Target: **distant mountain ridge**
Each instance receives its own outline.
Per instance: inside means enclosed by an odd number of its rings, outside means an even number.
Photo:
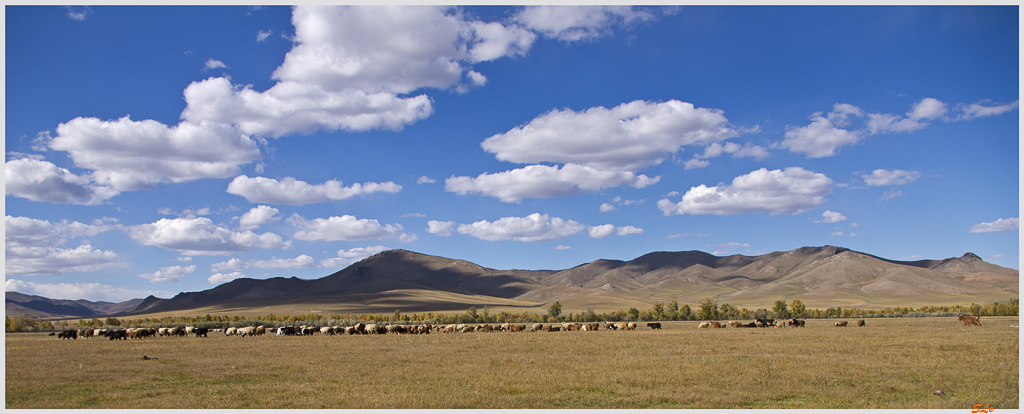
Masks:
[[[467,261],[398,250],[384,251],[325,277],[311,280],[295,278],[237,279],[201,292],[183,292],[168,300],[151,297],[134,300],[135,306],[87,306],[79,301],[13,301],[20,307],[56,314],[60,312],[75,316],[87,310],[143,314],[184,312],[195,309],[207,312],[237,312],[248,309],[323,309],[346,313],[428,312],[465,311],[469,306],[536,310],[558,300],[566,310],[648,308],[652,303],[673,300],[693,306],[706,296],[739,307],[770,308],[773,301],[799,299],[809,307],[851,306],[866,307],[941,305],[987,303],[1018,297],[1019,271],[989,264],[973,253],[943,260],[893,261],[835,246],[820,246],[754,256],[716,256],[700,251],[652,252],[628,261],[602,259],[563,270],[493,270]],[[8,313],[12,313],[12,292],[8,292]]]

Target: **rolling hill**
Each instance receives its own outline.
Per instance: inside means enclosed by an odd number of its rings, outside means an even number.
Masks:
[[[314,311],[338,313],[445,312],[463,312],[471,306],[498,311],[545,313],[548,305],[558,300],[566,313],[593,309],[600,312],[630,308],[649,309],[653,303],[673,300],[694,306],[707,297],[739,307],[770,308],[774,301],[800,299],[810,308],[843,307],[880,308],[890,306],[951,305],[1002,301],[1019,296],[1019,271],[990,264],[970,252],[957,258],[908,262],[889,260],[839,247],[820,246],[754,256],[716,256],[699,251],[653,252],[628,261],[599,260],[563,270],[499,270],[486,268],[467,261],[427,255],[403,250],[391,250],[376,254],[326,277],[310,280],[294,278],[238,279],[204,291],[181,293],[170,299],[146,298],[129,311],[117,309],[132,315],[201,314],[300,314]],[[41,307],[37,310],[59,314],[63,309]],[[13,303],[8,291],[8,314]],[[35,309],[20,300],[18,306]]]

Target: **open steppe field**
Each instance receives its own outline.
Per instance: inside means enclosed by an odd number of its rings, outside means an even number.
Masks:
[[[6,408],[147,408],[704,408],[926,408],[971,409],[977,404],[1003,409],[1019,408],[1019,317],[983,317],[983,326],[966,327],[954,318],[866,319],[867,326],[833,327],[834,320],[808,320],[805,328],[754,328],[696,329],[697,322],[663,322],[663,330],[650,330],[642,322],[636,331],[510,332],[411,335],[227,337],[213,332],[208,339],[182,337],[116,341],[99,338],[64,340],[38,333],[6,335]]]

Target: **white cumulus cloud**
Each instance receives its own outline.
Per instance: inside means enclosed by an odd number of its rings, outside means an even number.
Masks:
[[[21,217],[5,216],[5,273],[9,275],[57,275],[74,272],[93,272],[106,269],[127,266],[126,262],[113,251],[94,249],[90,243],[83,243],[75,248],[66,248],[68,239],[94,235],[115,228],[111,225],[91,225],[78,222],[70,222],[52,223],[48,221]]]
[[[593,226],[589,228],[589,236],[592,238],[603,238],[614,234],[622,236],[633,234],[639,234],[643,232],[643,229],[632,226],[617,227],[611,224],[604,224],[606,225]]]
[[[451,236],[455,231],[455,222],[451,221],[444,221],[430,220],[426,229],[427,232],[438,236],[445,237]]]
[[[466,234],[482,240],[491,241],[512,240],[524,242],[534,242],[560,239],[584,230],[586,226],[572,220],[567,220],[556,217],[551,217],[545,214],[534,213],[526,217],[507,217],[491,222],[484,220],[475,222],[471,224],[459,224],[457,231],[461,234]]]
[[[240,272],[233,272],[231,273],[217,273],[213,275],[208,278],[209,283],[219,285],[237,279],[242,278],[246,278],[247,276]]]
[[[195,264],[188,266],[174,266],[164,267],[153,273],[145,273],[137,275],[141,278],[148,279],[150,283],[159,284],[174,283],[183,279],[186,275],[194,272],[196,268]]]
[[[263,177],[249,177],[245,175],[240,175],[230,182],[226,192],[244,197],[248,201],[255,203],[282,204],[295,206],[347,199],[355,196],[383,192],[392,193],[399,192],[402,187],[392,182],[375,183],[369,182],[360,184],[356,183],[344,188],[341,181],[331,180],[315,185],[289,177],[279,180]]]
[[[217,124],[182,122],[172,128],[153,120],[133,121],[126,116],[115,121],[102,121],[96,118],[80,117],[59,125],[56,129],[58,135],[48,142],[48,147],[53,150],[66,151],[77,167],[92,170],[91,183],[118,191],[131,191],[152,188],[155,184],[169,182],[181,183],[204,178],[225,178],[238,174],[240,166],[260,159],[261,155],[255,140],[240,134],[233,127]]]
[[[790,167],[783,170],[769,170],[763,168],[735,178],[730,185],[709,186],[701,185],[690,189],[683,196],[682,201],[674,203],[667,199],[659,200],[658,205],[665,215],[700,214],[731,215],[766,212],[770,214],[798,214],[823,203],[826,195],[830,194],[834,185],[834,181],[823,174],[805,170],[799,167]]]
[[[513,19],[530,29],[538,32],[547,37],[571,42],[595,38],[603,36],[610,32],[611,28],[616,25],[627,25],[639,21],[649,21],[655,18],[654,14],[646,10],[625,6],[589,6],[556,5],[527,7],[516,14]]]
[[[285,242],[279,235],[272,233],[257,234],[251,231],[236,232],[213,223],[208,217],[163,219],[153,223],[131,226],[128,231],[130,237],[141,244],[177,251],[186,256],[209,255],[225,255],[255,249],[287,249],[291,247],[291,241]]]
[[[984,222],[972,226],[969,231],[971,233],[992,233],[1007,232],[1017,230],[1019,227],[1019,218],[1015,217],[1011,218],[1000,218],[993,222]]]
[[[221,68],[228,68],[228,66],[223,62],[222,61],[210,58],[206,61],[205,65],[205,69],[208,70],[216,69]]]
[[[279,137],[295,133],[309,133],[319,130],[362,131],[372,129],[398,130],[433,113],[432,100],[425,94],[411,95],[414,91],[426,88],[465,90],[482,84],[486,77],[471,69],[471,64],[526,53],[536,35],[514,24],[469,20],[458,9],[443,7],[326,6],[301,5],[293,9],[292,22],[295,28],[294,45],[272,77],[279,82],[264,92],[233,84],[226,78],[213,78],[190,85],[185,93],[188,106],[183,114],[184,119],[194,121],[204,120],[237,125],[244,133]]]
[[[859,112],[852,105],[842,104],[836,104],[833,111],[826,115],[818,113],[811,115],[812,124],[802,127],[794,127],[788,128],[784,135],[785,137],[780,146],[793,152],[804,154],[811,158],[818,158],[834,156],[838,148],[857,143],[861,137],[860,133],[844,129],[839,127],[847,122],[849,115],[854,115]]]
[[[922,174],[918,171],[907,171],[895,169],[894,170],[874,169],[870,175],[861,175],[867,185],[872,186],[883,186],[904,185],[916,181]]]
[[[279,259],[275,257],[265,260],[242,260],[235,258],[229,259],[228,261],[216,263],[211,266],[211,271],[215,272],[236,271],[244,271],[251,268],[274,269],[298,269],[311,268],[316,266],[315,259],[310,256],[304,254],[294,258]]]
[[[279,210],[269,206],[261,205],[251,209],[239,217],[239,230],[245,231],[248,230],[252,230],[264,224],[280,220],[282,218],[278,216]]]
[[[306,230],[297,231],[293,237],[298,240],[317,241],[355,241],[371,239],[378,239],[397,234],[402,230],[402,226],[398,224],[388,224],[382,225],[375,219],[359,219],[352,215],[334,216],[327,218],[318,218],[307,220],[296,214],[287,220],[296,227]]]
[[[831,211],[827,210],[821,215],[823,216],[822,220],[816,221],[814,222],[818,223],[835,223],[845,221],[847,218],[843,214],[836,212]]]
[[[473,193],[496,197],[504,202],[513,203],[521,202],[525,198],[544,198],[598,191],[602,189],[621,186],[631,186],[639,189],[656,183],[661,177],[651,178],[645,175],[626,171],[609,171],[573,164],[568,164],[562,167],[539,165],[531,165],[523,168],[491,174],[485,173],[476,177],[454,176],[447,179],[444,190],[462,195]]]
[[[604,170],[635,171],[659,164],[686,145],[705,145],[738,136],[738,132],[728,127],[726,118],[721,110],[698,108],[690,103],[675,100],[659,103],[637,100],[611,108],[595,107],[579,112],[568,109],[551,111],[507,132],[487,138],[481,144],[482,148],[494,154],[498,160],[520,163],[550,162],[582,165]]]
[[[64,204],[98,205],[120,192],[109,187],[94,184],[89,176],[80,176],[46,161],[28,158],[22,158],[9,161],[5,163],[5,195],[10,195],[38,202],[46,202]]]

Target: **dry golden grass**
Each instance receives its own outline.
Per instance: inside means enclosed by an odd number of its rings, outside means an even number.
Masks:
[[[980,403],[999,408],[1019,408],[1019,374],[1017,317],[987,317],[981,327],[964,327],[954,318],[867,319],[867,327],[835,328],[827,320],[809,320],[806,328],[758,329],[696,329],[696,322],[668,322],[662,331],[651,331],[641,324],[637,331],[490,333],[364,336],[261,337],[157,338],[123,341],[98,338],[63,341],[41,334],[6,334],[6,408],[596,408],[930,408],[969,409]],[[159,359],[141,361],[143,355]],[[946,396],[932,395],[941,389]]]

